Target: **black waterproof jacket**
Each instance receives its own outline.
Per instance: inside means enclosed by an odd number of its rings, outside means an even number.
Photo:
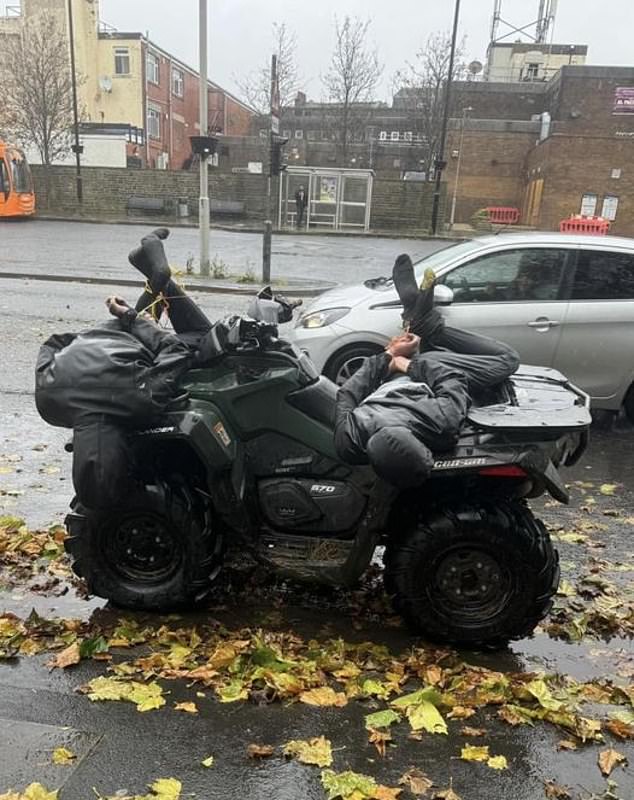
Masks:
[[[455,444],[470,404],[467,377],[458,369],[444,364],[436,357],[430,358],[423,354],[412,358],[405,382],[400,375],[389,376],[390,356],[384,353],[367,359],[363,366],[338,390],[335,426],[335,442],[338,455],[349,464],[365,464],[370,462],[383,477],[398,485],[416,485],[426,478],[434,462],[430,452],[447,450]]]

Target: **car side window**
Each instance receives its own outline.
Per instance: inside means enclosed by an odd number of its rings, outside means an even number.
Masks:
[[[549,301],[558,299],[563,278],[567,257],[567,250],[552,248],[519,248],[481,256],[451,271],[445,278],[444,283],[454,291],[454,301],[458,303],[479,302]]]
[[[580,252],[571,296],[571,300],[634,300],[634,255],[630,254],[595,250],[584,250]]]

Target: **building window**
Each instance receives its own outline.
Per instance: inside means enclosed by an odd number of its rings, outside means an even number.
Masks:
[[[149,138],[160,140],[161,138],[161,112],[159,108],[149,105],[147,115],[147,129]]]
[[[180,69],[174,68],[172,70],[172,91],[175,96],[181,98],[184,96],[184,73]]]
[[[130,75],[130,57],[128,48],[114,48],[115,74],[118,75]]]
[[[266,129],[260,129],[259,132],[259,137],[262,139],[266,139],[269,133],[270,132]]]
[[[379,135],[379,140],[382,141],[386,141],[387,139],[387,131],[381,131]]]
[[[390,135],[390,140],[393,141],[399,141],[400,136],[399,131],[392,131]]]
[[[605,195],[602,206],[602,217],[612,222],[615,221],[618,209],[619,199],[617,196],[611,195]]]
[[[282,134],[283,138],[290,139],[291,137],[291,130],[287,129],[283,129]]]
[[[413,140],[413,132],[411,131],[406,131],[404,134],[404,140],[411,143]]]
[[[317,132],[313,130],[309,130],[308,132],[307,130],[307,139],[310,140],[315,140],[317,137]]]
[[[303,131],[302,129],[299,129],[295,130],[294,138],[297,139],[302,139],[303,137]]]
[[[597,205],[598,198],[596,194],[587,193],[582,196],[580,213],[582,216],[589,217],[595,216]]]
[[[539,76],[540,64],[538,63],[528,63],[526,71],[526,81],[534,81],[538,80]]]
[[[160,64],[159,57],[155,54],[151,52],[147,52],[147,80],[152,83],[159,85],[160,83]]]

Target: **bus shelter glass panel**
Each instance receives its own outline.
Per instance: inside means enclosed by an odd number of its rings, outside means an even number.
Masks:
[[[337,217],[339,181],[339,175],[332,175],[314,174],[312,178],[308,223],[308,227],[337,227]]]
[[[368,186],[368,181],[366,177],[355,177],[345,176],[343,179],[343,187],[339,218],[339,227],[354,227],[365,228],[366,220],[366,213]]]
[[[306,225],[306,221],[308,210],[309,186],[311,176],[308,174],[303,175],[292,173],[287,173],[283,182],[282,209],[281,220],[284,227],[297,226],[297,210],[295,197],[300,187],[303,187],[306,193],[307,204],[304,213],[303,225]]]

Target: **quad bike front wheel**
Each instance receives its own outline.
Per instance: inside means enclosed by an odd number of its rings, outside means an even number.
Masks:
[[[420,516],[416,525],[397,534],[387,545],[384,559],[386,589],[395,607],[415,631],[431,639],[471,647],[502,647],[510,640],[527,637],[549,611],[559,582],[558,555],[543,524],[535,518],[525,505],[511,502],[483,503],[436,509]]]
[[[72,557],[74,571],[86,581],[90,593],[108,599],[117,606],[146,610],[165,610],[194,604],[203,600],[220,569],[222,553],[222,537],[213,529],[208,508],[183,482],[158,482],[135,489],[120,507],[105,511],[94,511],[77,504],[66,520],[69,536],[64,545]]]

